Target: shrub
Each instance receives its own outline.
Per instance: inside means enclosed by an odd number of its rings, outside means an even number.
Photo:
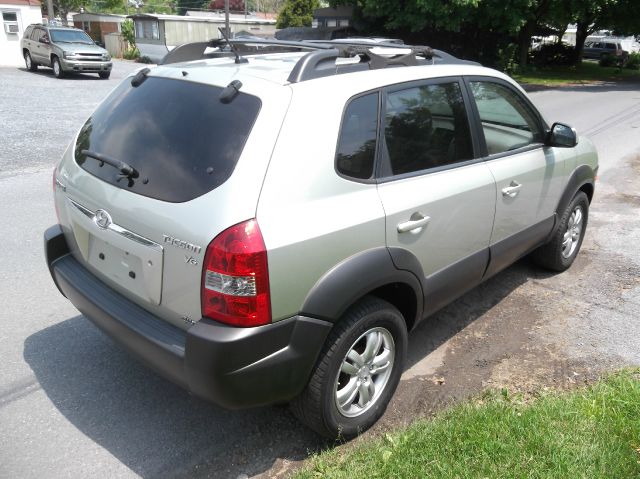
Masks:
[[[124,51],[123,55],[123,59],[134,60],[140,57],[140,53],[137,47],[133,46]]]
[[[618,66],[619,64],[619,60],[615,57],[611,55],[606,54],[601,57],[599,61],[599,65],[603,67],[609,67]]]
[[[135,35],[134,24],[131,19],[126,19],[121,25],[121,32],[123,37],[130,47],[135,47]]]
[[[150,64],[154,62],[147,56],[142,56],[136,59],[138,60],[135,60],[139,63]]]
[[[561,43],[555,43],[553,44],[543,44],[533,55],[533,61],[535,65],[540,67],[547,66],[566,66],[576,64],[576,55],[575,50],[572,46]]]
[[[640,53],[630,53],[628,57],[627,61],[625,64],[625,68],[636,70],[640,69]]]

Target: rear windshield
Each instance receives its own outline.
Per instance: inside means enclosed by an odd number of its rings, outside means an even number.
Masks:
[[[149,197],[170,202],[189,201],[214,189],[226,181],[232,173],[262,104],[258,98],[241,92],[230,103],[224,104],[218,98],[223,88],[180,80],[149,77],[140,85],[134,88],[128,79],[114,90],[86,122],[79,134],[75,150],[76,161],[84,170],[113,185]],[[83,149],[130,164],[139,174],[138,178],[125,177],[114,167],[82,154]]]

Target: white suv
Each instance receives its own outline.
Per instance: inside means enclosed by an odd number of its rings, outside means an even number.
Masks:
[[[583,238],[598,165],[593,145],[564,124],[547,125],[520,87],[506,75],[425,47],[233,40],[233,51],[218,41],[180,46],[156,69],[145,68],[122,82],[85,122],[54,172],[54,194],[59,223],[45,232],[46,259],[58,288],[90,320],[152,368],[195,394],[230,409],[291,401],[295,415],[323,435],[351,437],[372,425],[383,414],[404,369],[408,332],[430,314],[528,253],[546,267],[560,272],[572,264]]]

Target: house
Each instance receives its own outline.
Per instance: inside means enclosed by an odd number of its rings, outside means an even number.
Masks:
[[[24,61],[20,49],[20,42],[27,26],[34,23],[42,23],[41,4],[39,0],[0,0],[0,12],[2,16],[2,31],[0,31],[0,65],[5,66],[14,66],[23,65]]]
[[[82,29],[97,42],[104,43],[104,35],[121,31],[121,24],[126,19],[125,15],[98,13],[91,13],[85,12],[73,15],[73,25],[77,28]]]
[[[353,14],[354,8],[351,6],[338,6],[334,8],[329,7],[317,9],[313,11],[313,15],[312,26],[315,28],[353,27]]]
[[[203,12],[207,15],[185,16],[158,14],[137,14],[129,16],[134,22],[136,43],[141,55],[147,57],[154,62],[158,62],[165,56],[167,52],[182,44],[221,38],[219,28],[225,28],[225,18],[223,13],[213,12]],[[229,19],[231,36],[240,33],[263,37],[273,36],[275,32],[275,20],[266,19],[251,15],[231,14]]]

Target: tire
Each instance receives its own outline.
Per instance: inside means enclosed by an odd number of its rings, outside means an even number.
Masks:
[[[65,73],[62,68],[59,59],[55,55],[52,59],[52,66],[55,78],[61,79],[65,77]]]
[[[309,382],[302,393],[290,403],[293,414],[303,423],[321,435],[333,439],[340,438],[349,439],[368,429],[381,417],[396,389],[404,368],[407,348],[407,328],[402,314],[390,303],[368,295],[350,308],[332,330],[321,352]],[[339,390],[346,399],[342,405],[338,404]],[[349,363],[349,373],[341,371],[344,363]],[[366,345],[370,342],[371,346],[372,354],[367,354]],[[356,366],[364,357],[363,367]],[[368,402],[362,393],[371,395]]]
[[[101,79],[109,79],[110,75],[110,71],[108,72],[99,72],[98,74]]]
[[[33,63],[32,59],[30,55],[30,52],[26,51],[24,55],[25,64],[28,70],[32,72],[37,71],[38,67],[38,66],[34,61]]]
[[[587,196],[584,192],[579,191],[574,197],[563,213],[556,231],[550,242],[544,245],[533,252],[532,258],[538,265],[550,270],[561,272],[569,268],[575,259],[580,249],[586,230],[588,219],[589,202]]]

